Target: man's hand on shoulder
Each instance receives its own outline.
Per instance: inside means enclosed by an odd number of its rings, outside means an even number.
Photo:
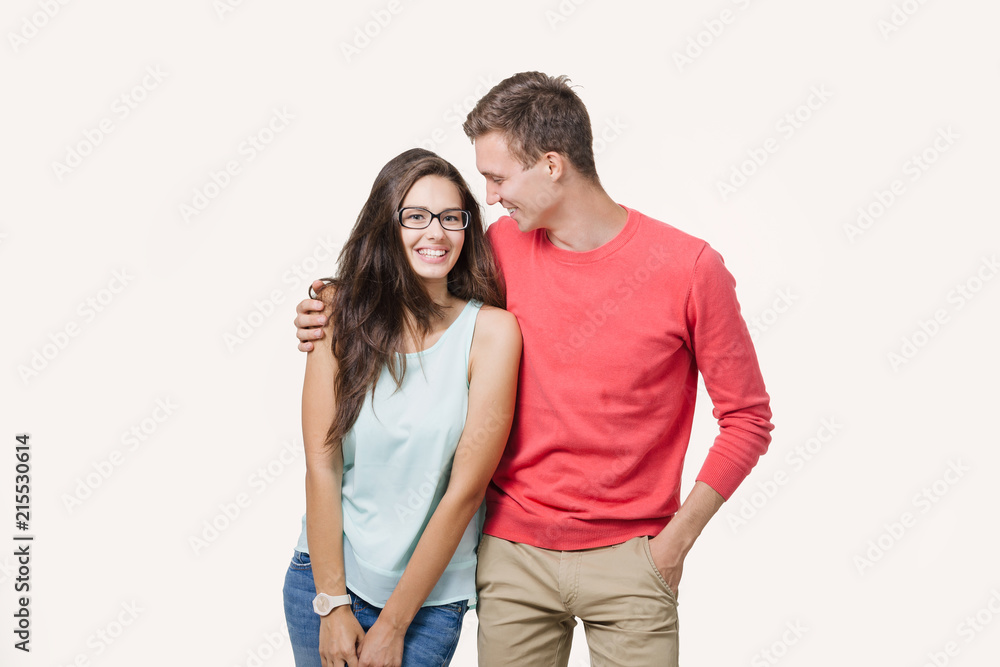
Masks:
[[[322,339],[324,335],[324,327],[329,319],[328,301],[332,295],[327,296],[333,288],[321,280],[317,280],[312,283],[312,290],[318,295],[326,288],[327,294],[322,294],[324,300],[314,299],[305,299],[299,303],[295,310],[297,314],[294,323],[296,327],[296,335],[299,340],[298,349],[304,352],[311,352],[314,348],[313,341]]]

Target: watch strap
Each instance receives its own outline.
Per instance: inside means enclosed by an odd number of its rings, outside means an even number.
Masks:
[[[326,616],[337,607],[352,604],[350,596],[346,594],[345,595],[331,596],[324,593],[320,593],[313,599],[313,607],[315,612],[322,616]]]

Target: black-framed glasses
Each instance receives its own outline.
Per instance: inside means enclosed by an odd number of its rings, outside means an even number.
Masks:
[[[436,214],[426,209],[418,207],[406,207],[397,212],[396,219],[404,227],[415,229],[426,229],[437,217],[443,229],[451,231],[463,230],[468,226],[470,219],[470,212],[462,209],[448,209]]]

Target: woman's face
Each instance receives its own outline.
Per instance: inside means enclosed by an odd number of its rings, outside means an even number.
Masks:
[[[457,261],[464,243],[465,230],[444,230],[439,218],[434,218],[425,229],[416,229],[400,226],[404,249],[414,270],[426,283],[446,283],[448,274]],[[413,184],[402,202],[401,208],[418,207],[437,214],[450,209],[463,209],[460,191],[453,182],[441,176],[430,175],[421,178]]]

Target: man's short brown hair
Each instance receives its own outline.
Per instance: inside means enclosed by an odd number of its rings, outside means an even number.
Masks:
[[[522,72],[505,79],[490,90],[476,105],[463,124],[463,130],[473,143],[478,137],[497,131],[503,136],[513,157],[526,169],[534,165],[543,154],[550,151],[559,153],[568,159],[577,170],[588,179],[599,182],[594,159],[591,122],[586,107],[570,86],[568,77],[563,75],[554,77],[538,72]]]

